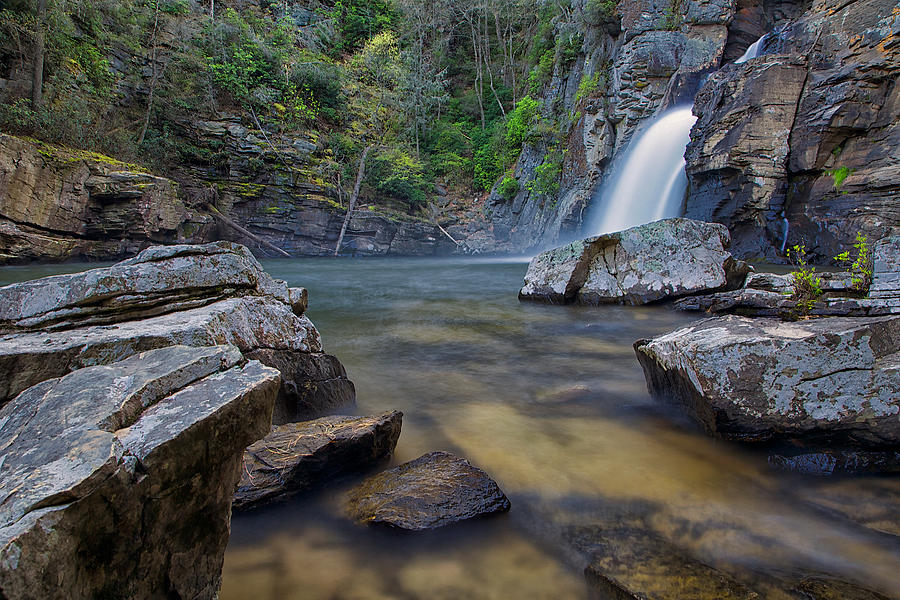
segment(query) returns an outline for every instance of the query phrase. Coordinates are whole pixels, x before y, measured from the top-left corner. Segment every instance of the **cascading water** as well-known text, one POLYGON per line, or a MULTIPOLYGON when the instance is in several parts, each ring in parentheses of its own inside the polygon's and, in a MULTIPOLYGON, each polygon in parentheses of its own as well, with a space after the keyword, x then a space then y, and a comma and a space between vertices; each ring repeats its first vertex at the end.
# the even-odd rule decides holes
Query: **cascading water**
POLYGON ((696 119, 690 106, 672 108, 662 114, 639 136, 629 144, 620 172, 598 191, 603 201, 598 208, 592 227, 588 228, 594 235, 618 231, 657 220, 680 215, 682 203, 687 186, 684 153, 690 138, 690 131, 696 119))
POLYGON ((761 53, 765 41, 769 34, 765 34, 757 40, 757 41, 750 45, 742 56, 736 60, 734 64, 740 64, 752 59, 757 58, 761 53))
MULTIPOLYGON (((687 189, 684 153, 690 138, 690 131, 696 120, 691 106, 682 106, 667 110, 656 118, 647 129, 629 144, 620 170, 595 193, 592 205, 596 207, 592 221, 584 230, 592 235, 615 232, 665 218, 680 216, 682 203, 687 189)), ((768 34, 765 34, 750 46, 734 64, 742 63, 757 57, 762 53, 768 34)))

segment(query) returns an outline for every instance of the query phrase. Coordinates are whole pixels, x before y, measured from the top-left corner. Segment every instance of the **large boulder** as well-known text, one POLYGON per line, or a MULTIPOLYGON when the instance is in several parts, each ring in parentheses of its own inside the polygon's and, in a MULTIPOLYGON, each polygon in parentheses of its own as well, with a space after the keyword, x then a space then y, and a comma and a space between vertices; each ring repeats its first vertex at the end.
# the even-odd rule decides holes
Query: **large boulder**
POLYGON ((461 521, 510 510, 510 503, 497 484, 488 475, 465 460, 447 452, 433 452, 368 479, 350 492, 347 505, 350 516, 358 522, 370 525, 382 525, 405 530, 424 530, 437 528, 461 521))
POLYGON ((589 238, 539 255, 532 260, 525 278, 525 284, 519 294, 520 299, 559 303, 602 304, 615 303, 637 305, 709 291, 739 287, 750 268, 733 259, 727 249, 730 236, 725 226, 678 218, 659 221, 617 232, 589 238))
POLYGON ((390 457, 394 450, 401 431, 402 413, 395 411, 371 417, 352 417, 334 416, 308 421, 275 426, 266 437, 248 447, 244 454, 241 478, 235 495, 234 509, 244 509, 266 502, 285 498, 329 480, 376 465, 390 457))
POLYGON ((79 368, 119 361, 137 352, 172 345, 206 346, 232 343, 244 353, 284 372, 277 412, 281 421, 302 414, 326 412, 355 401, 354 390, 338 360, 323 353, 319 332, 303 313, 307 300, 306 291, 272 279, 245 247, 227 241, 199 246, 154 247, 113 266, 71 275, 54 276, 0 288, 0 406, 28 387, 79 368))
POLYGON ((727 316, 708 319, 659 337, 635 342, 635 349, 653 397, 677 400, 712 434, 728 439, 747 441, 783 441, 811 445, 818 442, 833 447, 888 449, 900 445, 900 317, 858 318, 825 318, 795 322, 727 316))
POLYGON ((223 553, 229 537, 232 494, 238 479, 244 447, 267 433, 280 378, 276 370, 244 360, 237 348, 229 346, 195 348, 176 346, 140 353, 118 363, 81 369, 26 389, 0 411, 0 597, 9 599, 176 598, 215 599, 220 582, 223 553))

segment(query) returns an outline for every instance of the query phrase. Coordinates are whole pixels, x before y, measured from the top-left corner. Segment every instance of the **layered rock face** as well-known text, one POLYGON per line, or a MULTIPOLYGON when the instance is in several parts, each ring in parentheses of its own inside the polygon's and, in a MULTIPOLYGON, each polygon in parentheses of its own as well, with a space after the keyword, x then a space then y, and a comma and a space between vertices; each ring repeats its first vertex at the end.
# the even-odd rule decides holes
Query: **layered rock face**
POLYGON ((900 65, 895 3, 887 0, 860 0, 848 3, 816 2, 806 14, 776 30, 765 44, 765 55, 739 65, 730 65, 713 75, 696 99, 695 112, 699 117, 686 156, 691 189, 686 204, 687 217, 723 222, 732 230, 736 256, 777 257, 783 244, 803 243, 818 259, 829 259, 851 245, 860 230, 874 240, 897 231, 900 226, 900 211, 895 200, 900 190, 900 91, 895 84, 900 65))
POLYGON ((75 258, 104 259, 119 258, 132 254, 153 243, 193 239, 209 228, 210 220, 185 206, 179 198, 177 185, 171 180, 149 174, 136 165, 130 165, 93 153, 63 149, 36 141, 0 134, 0 264, 36 260, 60 261, 75 258))
POLYGON ((729 439, 748 441, 800 441, 805 444, 813 442, 841 447, 883 448, 900 446, 900 317, 818 319, 789 323, 778 320, 731 316, 709 319, 654 339, 635 342, 635 349, 646 376, 652 396, 677 400, 711 433, 729 439))
POLYGON ((231 343, 247 354, 286 370, 276 414, 287 417, 329 409, 312 405, 320 402, 329 407, 355 400, 352 384, 337 360, 322 353, 321 336, 305 315, 305 292, 272 279, 245 247, 224 241, 201 246, 154 247, 112 267, 15 284, 0 290, 0 406, 28 387, 48 378, 58 377, 76 369, 120 360, 138 352, 170 345, 202 346, 231 343))
POLYGON ((256 362, 247 362, 233 345, 196 348, 173 346, 136 354, 121 362, 85 368, 26 389, 0 411, 0 597, 12 599, 39 598, 215 598, 220 582, 223 553, 229 537, 231 502, 244 447, 267 433, 279 382, 279 373, 256 362))
POLYGON ((664 299, 739 286, 748 272, 748 266, 733 259, 728 251, 729 235, 725 226, 684 219, 667 219, 615 233, 589 238, 541 254, 533 259, 525 276, 525 284, 519 294, 520 299, 559 303, 577 302, 581 304, 644 304, 664 299))

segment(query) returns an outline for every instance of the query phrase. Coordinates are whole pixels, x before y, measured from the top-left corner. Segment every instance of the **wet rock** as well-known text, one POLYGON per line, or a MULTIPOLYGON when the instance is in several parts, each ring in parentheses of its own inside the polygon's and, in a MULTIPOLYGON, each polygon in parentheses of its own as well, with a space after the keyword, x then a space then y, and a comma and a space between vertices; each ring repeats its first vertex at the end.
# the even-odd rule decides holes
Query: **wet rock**
POLYGON ((692 558, 665 540, 641 530, 622 528, 602 531, 594 545, 594 553, 584 573, 593 592, 592 597, 601 600, 609 598, 643 600, 682 600, 688 598, 695 600, 757 600, 760 596, 727 574, 692 558))
POLYGON ((401 431, 402 413, 395 411, 372 417, 351 417, 333 416, 300 423, 291 423, 275 426, 265 438, 249 446, 244 454, 240 483, 235 494, 234 509, 246 509, 264 502, 285 498, 334 478, 371 467, 389 458, 393 452, 401 431))
POLYGON ((349 515, 358 522, 371 525, 383 525, 406 530, 421 530, 432 529, 469 519, 510 510, 510 503, 497 484, 488 475, 465 460, 447 452, 433 452, 368 479, 349 493, 347 506, 349 515))
POLYGON ((729 243, 728 231, 723 226, 684 219, 667 219, 615 233, 590 238, 542 254, 532 260, 525 278, 525 285, 519 293, 520 299, 555 302, 642 304, 713 290, 740 286, 750 267, 733 259, 725 249, 729 243))
POLYGON ((216 597, 230 526, 231 500, 244 447, 267 433, 279 380, 278 371, 244 360, 237 348, 225 346, 198 348, 176 346, 145 352, 111 365, 85 368, 27 389, 0 411, 0 594, 4 598, 148 598, 171 597, 209 599, 216 597))
POLYGON ((709 433, 728 439, 750 441, 779 440, 881 450, 900 445, 900 317, 858 318, 825 318, 796 322, 728 316, 708 319, 651 340, 639 340, 634 346, 653 397, 678 401, 709 433))
POLYGON ((806 475, 828 476, 842 474, 851 474, 900 472, 900 451, 889 451, 881 452, 833 449, 828 449, 820 452, 784 455, 780 454, 773 454, 768 457, 769 466, 779 470, 795 472, 806 475))
POLYGON ((873 248, 873 278, 868 294, 870 298, 883 299, 897 299, 900 303, 900 236, 891 236, 878 241, 873 248))

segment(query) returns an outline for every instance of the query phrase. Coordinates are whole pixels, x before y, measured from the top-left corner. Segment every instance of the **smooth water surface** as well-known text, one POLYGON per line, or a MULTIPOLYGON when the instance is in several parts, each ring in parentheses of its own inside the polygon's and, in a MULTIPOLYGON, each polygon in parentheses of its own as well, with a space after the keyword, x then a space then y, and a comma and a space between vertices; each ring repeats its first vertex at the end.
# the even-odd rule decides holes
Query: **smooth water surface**
MULTIPOLYGON (((650 399, 631 343, 690 323, 693 317, 662 307, 563 307, 519 303, 516 298, 526 263, 453 259, 302 259, 265 261, 271 274, 310 290, 309 316, 321 330, 326 350, 340 358, 357 387, 359 415, 399 408, 405 416, 394 464, 440 448, 456 452, 492 474, 513 502, 507 515, 424 534, 405 535, 357 527, 342 517, 341 495, 355 480, 346 480, 317 493, 234 517, 220 600, 505 599, 580 599, 588 597, 582 573, 592 544, 604 531, 626 523, 673 543, 688 554, 756 583, 826 573, 900 598, 900 481, 896 478, 814 479, 775 473, 766 466, 766 456, 706 437, 675 408, 650 399)), ((0 283, 48 274, 47 267, 0 269, 0 283)), ((787 598, 775 590, 768 598, 787 598)))

